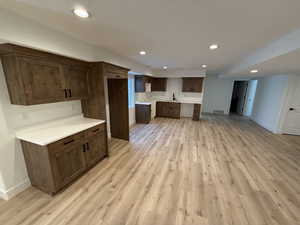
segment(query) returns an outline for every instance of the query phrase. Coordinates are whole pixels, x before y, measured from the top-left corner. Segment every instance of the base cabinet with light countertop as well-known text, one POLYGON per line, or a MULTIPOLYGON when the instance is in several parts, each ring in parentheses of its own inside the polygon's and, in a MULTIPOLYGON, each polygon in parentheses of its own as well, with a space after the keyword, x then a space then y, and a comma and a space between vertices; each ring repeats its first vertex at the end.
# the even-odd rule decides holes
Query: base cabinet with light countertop
MULTIPOLYGON (((46 136, 46 131, 41 131, 40 137, 36 134, 40 133, 36 131, 31 134, 20 134, 16 136, 21 140, 21 142, 27 169, 32 186, 52 195, 65 187, 89 169, 95 165, 108 155, 106 124, 105 122, 97 122, 97 120, 84 118, 83 120, 86 124, 83 130, 58 140, 56 140, 59 136, 59 130, 56 137, 53 138, 54 142, 46 136)), ((76 126, 76 124, 70 125, 70 131, 75 130, 71 128, 76 126)), ((49 129, 55 132, 55 126, 49 129)), ((61 132, 66 136, 67 132, 61 132)), ((49 131, 50 136, 51 131, 49 131)))
POLYGON ((136 119, 136 123, 143 123, 148 124, 151 120, 151 103, 136 103, 135 106, 136 119))
POLYGON ((181 110, 181 106, 184 104, 192 104, 193 106, 193 110, 192 119, 196 121, 200 120, 201 114, 201 104, 196 102, 188 101, 157 101, 156 104, 156 117, 160 117, 177 118, 177 119, 181 117, 182 115, 181 116, 182 111, 181 110))
POLYGON ((157 101, 156 104, 156 116, 159 117, 165 117, 176 118, 180 118, 181 110, 181 103, 175 102, 169 102, 157 101))
POLYGON ((192 118, 194 121, 198 121, 200 120, 201 110, 201 104, 194 104, 193 109, 193 114, 192 118))

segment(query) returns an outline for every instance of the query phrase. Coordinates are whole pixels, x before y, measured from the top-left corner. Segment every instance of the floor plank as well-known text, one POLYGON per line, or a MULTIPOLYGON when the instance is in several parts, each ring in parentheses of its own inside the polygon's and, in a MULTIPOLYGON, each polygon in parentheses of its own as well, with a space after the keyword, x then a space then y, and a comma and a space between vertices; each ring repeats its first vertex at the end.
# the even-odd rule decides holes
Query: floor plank
POLYGON ((130 134, 131 142, 127 142, 115 139, 110 142, 110 149, 111 157, 103 161, 65 190, 54 197, 49 196, 31 187, 8 202, 0 201, 0 224, 11 225, 23 224, 30 225, 66 225, 71 224, 102 225, 194 225, 296 225, 300 223, 300 137, 285 135, 275 135, 258 126, 249 120, 234 116, 232 117, 205 115, 204 119, 198 122, 188 119, 178 119, 157 118, 147 125, 140 124, 133 127, 130 134))

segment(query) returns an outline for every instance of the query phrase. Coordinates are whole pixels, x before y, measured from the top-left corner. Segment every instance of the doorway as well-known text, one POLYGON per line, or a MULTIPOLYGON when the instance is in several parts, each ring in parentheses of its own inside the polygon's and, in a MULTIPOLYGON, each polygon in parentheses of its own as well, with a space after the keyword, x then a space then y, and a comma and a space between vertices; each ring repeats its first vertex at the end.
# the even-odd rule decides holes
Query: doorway
POLYGON ((231 114, 235 114, 237 115, 250 117, 252 113, 253 106, 256 92, 257 84, 257 80, 251 80, 247 81, 235 81, 234 84, 231 102, 230 111, 231 114))
POLYGON ((128 99, 128 80, 126 79, 107 79, 108 97, 109 105, 110 127, 111 137, 114 138, 123 139, 129 141, 129 122, 128 99))
POLYGON ((244 108, 246 100, 248 85, 248 81, 234 81, 233 91, 232 96, 230 109, 230 113, 232 114, 243 115, 244 108))

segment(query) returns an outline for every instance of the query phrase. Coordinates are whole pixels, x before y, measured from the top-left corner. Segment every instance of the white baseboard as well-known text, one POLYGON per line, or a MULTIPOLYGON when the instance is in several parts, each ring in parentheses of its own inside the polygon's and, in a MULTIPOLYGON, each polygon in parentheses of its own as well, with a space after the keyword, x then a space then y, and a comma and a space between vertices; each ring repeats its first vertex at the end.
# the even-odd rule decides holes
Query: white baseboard
POLYGON ((26 189, 31 186, 30 180, 28 179, 25 180, 21 183, 12 187, 7 190, 0 190, 0 198, 5 199, 3 200, 8 200, 20 193, 26 189))
POLYGON ((6 198, 5 192, 2 190, 0 190, 0 199, 8 200, 6 198))

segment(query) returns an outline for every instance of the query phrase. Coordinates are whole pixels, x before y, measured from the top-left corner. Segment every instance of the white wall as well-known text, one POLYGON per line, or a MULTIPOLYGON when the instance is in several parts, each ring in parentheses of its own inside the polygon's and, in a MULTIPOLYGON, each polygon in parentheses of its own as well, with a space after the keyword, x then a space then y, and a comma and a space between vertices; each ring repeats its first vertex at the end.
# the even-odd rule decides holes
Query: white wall
POLYGON ((289 76, 285 75, 281 75, 275 76, 266 77, 258 79, 258 82, 256 92, 251 119, 263 127, 275 133, 280 133, 280 123, 282 114, 281 114, 284 106, 288 90, 288 84, 289 76))
MULTIPOLYGON (((15 131, 19 128, 47 121, 79 114, 81 113, 81 105, 79 101, 68 102, 30 106, 19 106, 11 105, 9 98, 3 71, 1 65, 0 70, 0 163, 0 197, 7 198, 26 188, 29 184, 26 170, 20 143, 15 137, 15 131)), ((13 13, 0 9, 0 28, 1 26, 0 39, 4 42, 10 42, 55 53, 85 60, 94 61, 106 61, 137 70, 134 72, 147 73, 149 68, 126 59, 113 54, 108 51, 74 39, 64 34, 50 29, 28 19, 23 18, 13 13)))
POLYGON ((203 107, 202 112, 205 112, 212 113, 215 111, 224 111, 224 115, 229 113, 232 94, 234 81, 231 79, 219 78, 218 76, 212 75, 208 75, 205 79, 205 83, 203 101, 203 107))

